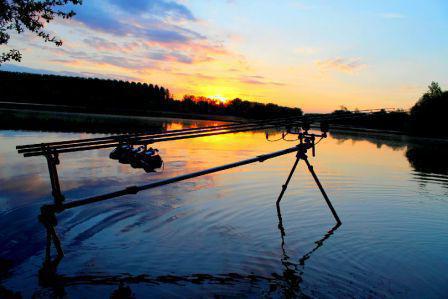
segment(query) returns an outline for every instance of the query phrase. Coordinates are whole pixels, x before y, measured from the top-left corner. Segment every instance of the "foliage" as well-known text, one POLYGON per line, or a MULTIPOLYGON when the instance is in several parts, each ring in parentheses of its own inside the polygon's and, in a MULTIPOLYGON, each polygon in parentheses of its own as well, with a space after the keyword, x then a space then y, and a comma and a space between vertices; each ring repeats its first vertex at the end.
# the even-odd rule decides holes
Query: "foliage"
POLYGON ((162 102, 169 98, 169 90, 157 85, 116 80, 109 80, 94 78, 86 78, 51 75, 43 75, 24 73, 4 72, 0 72, 0 88, 3 100, 18 102, 29 102, 43 104, 62 105, 75 107, 76 106, 88 109, 91 111, 97 111, 113 107, 115 109, 150 109, 159 108, 162 102))
MULTIPOLYGON (((45 25, 49 23, 57 17, 65 19, 73 17, 76 13, 72 10, 63 10, 63 7, 69 4, 77 5, 82 4, 82 0, 0 0, 0 45, 7 45, 11 37, 11 31, 20 34, 27 30, 31 31, 41 38, 46 42, 53 43, 58 46, 62 45, 62 41, 44 30, 45 25)), ((8 51, 0 54, 0 65, 5 62, 12 60, 21 61, 22 55, 18 50, 12 49, 8 51)))
POLYGON ((332 122, 334 123, 357 127, 387 130, 402 131, 412 134, 430 136, 448 136, 447 127, 444 121, 444 117, 448 108, 448 91, 443 91, 437 82, 432 82, 428 87, 428 91, 423 95, 411 109, 410 114, 404 111, 387 112, 383 110, 372 114, 365 114, 357 112, 352 112, 343 106, 339 110, 335 110, 332 114, 340 118, 332 122), (356 113, 360 114, 355 117, 350 117, 356 113), (345 115, 349 117, 344 118, 345 115))
POLYGON ((411 109, 411 122, 413 131, 419 134, 441 135, 445 136, 448 135, 445 117, 448 110, 448 91, 443 91, 437 82, 432 82, 427 91, 411 109))
POLYGON ((204 97, 197 97, 190 95, 186 95, 183 99, 182 106, 197 112, 207 114, 217 114, 230 115, 254 119, 265 119, 275 117, 291 116, 295 115, 299 116, 303 114, 303 111, 299 108, 292 108, 280 106, 272 103, 265 104, 263 103, 248 101, 237 98, 224 103, 216 100, 204 97))
POLYGON ((341 125, 374 129, 397 131, 407 131, 409 128, 409 114, 403 111, 398 111, 388 112, 384 110, 379 111, 371 114, 362 113, 357 109, 353 112, 347 109, 342 109, 336 110, 331 114, 337 118, 331 121, 332 123, 341 125))

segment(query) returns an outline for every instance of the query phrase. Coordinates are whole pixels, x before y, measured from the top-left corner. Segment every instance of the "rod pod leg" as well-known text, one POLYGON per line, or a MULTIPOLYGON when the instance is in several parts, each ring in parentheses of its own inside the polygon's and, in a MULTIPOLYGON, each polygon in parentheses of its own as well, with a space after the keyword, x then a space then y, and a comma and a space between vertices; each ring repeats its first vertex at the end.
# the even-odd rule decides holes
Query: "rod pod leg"
POLYGON ((280 206, 280 202, 285 192, 294 173, 300 159, 299 157, 299 153, 297 153, 296 158, 296 159, 290 172, 285 183, 282 185, 282 189, 276 202, 277 214, 279 222, 278 223, 278 227, 280 231, 282 240, 282 247, 284 244, 284 240, 285 232, 282 220, 282 218, 280 206))
POLYGON ((63 250, 61 244, 61 242, 58 236, 54 227, 55 226, 51 226, 48 230, 51 234, 54 246, 55 246, 57 253, 57 258, 62 258, 64 255, 63 250))
POLYGON ((312 165, 310 164, 306 155, 302 156, 304 157, 301 157, 305 162, 308 168, 323 196, 335 219, 338 224, 340 224, 342 223, 338 215, 326 193, 316 174, 312 165))
POLYGON ((62 193, 61 190, 58 173, 57 168, 57 166, 60 162, 57 154, 53 154, 48 151, 48 149, 44 149, 46 154, 45 154, 47 161, 48 168, 52 191, 52 195, 54 200, 55 205, 61 205, 65 199, 65 198, 62 193))
POLYGON ((51 246, 53 242, 57 253, 55 260, 60 260, 64 255, 60 240, 55 229, 56 224, 57 226, 57 221, 55 213, 51 206, 45 205, 41 208, 41 213, 39 216, 39 220, 45 228, 46 232, 46 243, 45 258, 46 262, 51 262, 51 246))
POLYGON ((295 171, 297 166, 300 159, 299 153, 297 153, 296 158, 296 159, 290 172, 285 183, 282 185, 282 189, 278 198, 276 202, 277 208, 278 210, 279 204, 286 190, 293 175, 295 171))

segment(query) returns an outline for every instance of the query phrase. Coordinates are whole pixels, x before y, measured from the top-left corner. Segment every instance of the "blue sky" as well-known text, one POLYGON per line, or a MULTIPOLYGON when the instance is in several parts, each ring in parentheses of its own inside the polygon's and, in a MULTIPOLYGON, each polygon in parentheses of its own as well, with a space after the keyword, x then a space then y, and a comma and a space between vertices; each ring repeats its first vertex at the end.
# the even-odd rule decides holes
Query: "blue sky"
POLYGON ((186 94, 202 95, 221 99, 240 98, 302 107, 307 111, 330 111, 344 105, 353 108, 399 107, 408 108, 415 102, 431 81, 437 81, 447 89, 448 83, 448 1, 378 0, 339 1, 271 1, 225 0, 198 1, 140 0, 133 1, 115 0, 85 0, 83 5, 75 8, 78 13, 71 21, 59 20, 47 28, 65 40, 61 49, 44 43, 28 33, 8 45, 23 49, 25 57, 20 66, 52 72, 118 78, 156 83, 167 87, 179 98, 186 94))

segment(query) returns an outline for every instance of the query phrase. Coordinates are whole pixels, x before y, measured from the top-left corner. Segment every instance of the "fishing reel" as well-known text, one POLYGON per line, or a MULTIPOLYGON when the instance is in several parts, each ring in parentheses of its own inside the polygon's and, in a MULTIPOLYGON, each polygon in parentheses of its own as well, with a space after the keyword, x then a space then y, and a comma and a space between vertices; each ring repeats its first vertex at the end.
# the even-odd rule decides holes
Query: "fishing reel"
POLYGON ((301 124, 286 126, 286 129, 282 133, 281 137, 275 140, 269 140, 269 134, 266 130, 266 140, 273 142, 282 140, 287 141, 298 141, 304 152, 311 148, 313 157, 314 157, 316 152, 315 147, 317 143, 324 138, 326 138, 329 130, 329 125, 327 121, 320 121, 320 134, 310 133, 311 127, 311 123, 308 119, 304 119, 301 124), (293 139, 285 139, 289 135, 295 135, 298 137, 293 139), (319 137, 319 139, 316 143, 316 141, 319 137))
POLYGON ((163 160, 159 154, 159 150, 155 148, 150 147, 146 144, 136 147, 132 144, 128 143, 123 143, 117 147, 110 153, 109 157, 114 160, 118 160, 122 164, 130 164, 132 168, 140 168, 144 169, 146 173, 156 172, 156 169, 162 168, 163 164, 163 160))
MULTIPOLYGON (((300 134, 309 135, 313 135, 308 133, 311 128, 311 122, 305 119, 301 124, 293 127, 291 126, 287 126, 286 131, 289 134, 296 134, 296 135, 300 134)), ((329 132, 329 123, 326 121, 321 121, 320 124, 320 131, 323 132, 319 135, 314 134, 315 136, 326 137, 327 137, 327 133, 329 132)))

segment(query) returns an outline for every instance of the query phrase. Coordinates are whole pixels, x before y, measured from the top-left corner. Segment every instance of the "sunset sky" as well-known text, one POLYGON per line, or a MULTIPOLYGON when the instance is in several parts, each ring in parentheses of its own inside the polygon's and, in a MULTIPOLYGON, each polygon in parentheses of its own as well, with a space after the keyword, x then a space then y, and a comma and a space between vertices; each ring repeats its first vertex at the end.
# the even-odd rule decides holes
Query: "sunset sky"
POLYGON ((338 0, 316 1, 185 0, 181 1, 157 0, 85 0, 83 5, 75 8, 77 15, 71 20, 57 20, 47 28, 65 41, 62 47, 46 44, 30 33, 12 38, 9 46, 22 50, 24 57, 22 63, 5 65, 0 68, 125 79, 158 84, 170 89, 177 99, 186 94, 230 99, 239 98, 302 108, 307 112, 327 112, 344 105, 350 108, 369 108, 390 107, 409 108, 427 88, 431 81, 437 81, 448 90, 448 0, 338 0))

